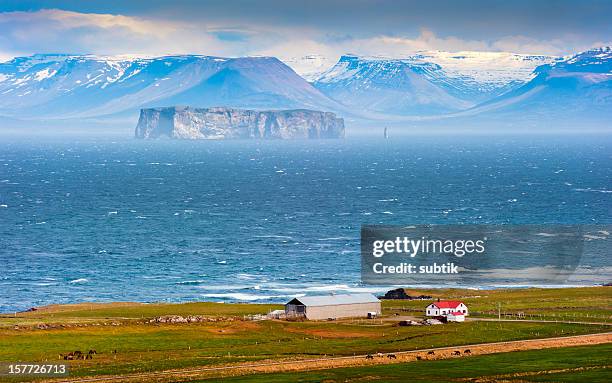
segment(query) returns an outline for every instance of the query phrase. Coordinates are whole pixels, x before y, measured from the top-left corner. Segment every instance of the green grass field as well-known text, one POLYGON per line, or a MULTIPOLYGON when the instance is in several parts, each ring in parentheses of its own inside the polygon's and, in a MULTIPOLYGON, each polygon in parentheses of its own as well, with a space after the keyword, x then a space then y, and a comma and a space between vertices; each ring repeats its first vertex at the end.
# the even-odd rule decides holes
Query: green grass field
MULTIPOLYGON (((592 287, 590 288, 541 289, 522 289, 476 290, 449 289, 437 290, 418 290, 411 295, 418 295, 422 294, 445 299, 459 299, 464 301, 470 310, 470 315, 474 317, 497 318, 500 310, 503 317, 511 318, 522 312, 526 319, 596 322, 612 323, 612 287, 592 287)), ((382 304, 386 314, 399 313, 412 314, 410 313, 422 314, 426 301, 387 300, 382 304), (404 310, 393 310, 400 308, 404 310)))
MULTIPOLYGON (((96 349, 99 354, 92 360, 71 361, 71 375, 76 376, 155 371, 183 367, 219 365, 244 361, 273 360, 330 355, 336 356, 418 349, 434 347, 584 334, 610 331, 610 326, 556 323, 510 322, 493 322, 479 321, 433 326, 398 327, 393 320, 385 321, 346 320, 329 322, 243 321, 243 315, 265 313, 280 306, 274 305, 202 303, 170 304, 143 304, 118 303, 114 304, 85 304, 47 307, 31 312, 0 316, 0 362, 27 362, 58 361, 58 354, 78 350, 96 349), (201 315, 220 318, 215 322, 184 324, 148 324, 148 319, 161 315, 201 315)), ((485 291, 459 290, 438 290, 430 292, 445 298, 461 298, 475 311, 492 309, 500 302, 509 309, 518 310, 541 307, 541 311, 551 317, 561 312, 572 311, 584 313, 598 301, 605 315, 610 315, 612 303, 610 288, 599 288, 546 290, 540 289, 485 291)), ((429 302, 419 301, 384 301, 385 312, 392 320, 394 312, 388 308, 400 306, 406 310, 423 308, 429 302)))
POLYGON ((297 382, 308 383, 323 382, 327 383, 346 382, 382 382, 389 383, 420 382, 468 382, 472 381, 485 382, 503 381, 508 382, 574 382, 605 383, 610 382, 612 363, 612 344, 603 345, 517 352, 477 356, 464 358, 362 367, 293 373, 260 374, 226 379, 227 382, 262 383, 276 383, 297 382))

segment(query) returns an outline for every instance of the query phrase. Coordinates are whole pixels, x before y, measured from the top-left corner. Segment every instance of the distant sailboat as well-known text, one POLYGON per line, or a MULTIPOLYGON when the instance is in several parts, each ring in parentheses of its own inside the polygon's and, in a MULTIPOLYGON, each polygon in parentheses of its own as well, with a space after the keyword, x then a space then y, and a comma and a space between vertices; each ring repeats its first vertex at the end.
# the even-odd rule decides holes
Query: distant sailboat
POLYGON ((384 129, 384 138, 387 139, 388 139, 388 129, 386 126, 384 129))

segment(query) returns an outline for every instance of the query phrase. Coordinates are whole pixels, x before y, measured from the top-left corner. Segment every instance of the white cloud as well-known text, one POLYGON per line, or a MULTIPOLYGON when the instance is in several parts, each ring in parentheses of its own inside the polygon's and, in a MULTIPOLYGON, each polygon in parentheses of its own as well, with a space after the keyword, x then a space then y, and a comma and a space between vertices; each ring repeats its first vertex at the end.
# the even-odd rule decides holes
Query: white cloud
POLYGON ((218 52, 215 54, 228 54, 232 53, 204 26, 187 23, 148 19, 119 15, 83 13, 52 9, 33 12, 10 12, 0 13, 0 44, 7 50, 21 51, 30 53, 63 52, 110 54, 135 53, 152 55, 182 53, 199 53, 218 52))
POLYGON ((0 59, 6 59, 9 55, 54 52, 73 53, 120 54, 136 54, 153 55, 191 53, 223 56, 268 55, 286 59, 315 54, 335 60, 342 54, 349 52, 361 55, 377 55, 400 57, 422 50, 467 51, 506 51, 535 54, 570 54, 575 48, 586 49, 595 44, 586 44, 577 36, 567 36, 557 39, 543 41, 520 35, 508 36, 492 41, 485 39, 465 39, 455 36, 440 36, 424 27, 417 36, 403 36, 375 35, 357 38, 346 37, 335 39, 329 37, 324 30, 301 27, 283 27, 259 24, 246 25, 217 21, 211 22, 158 19, 109 14, 82 13, 55 9, 47 9, 34 12, 10 12, 0 13, 0 59))

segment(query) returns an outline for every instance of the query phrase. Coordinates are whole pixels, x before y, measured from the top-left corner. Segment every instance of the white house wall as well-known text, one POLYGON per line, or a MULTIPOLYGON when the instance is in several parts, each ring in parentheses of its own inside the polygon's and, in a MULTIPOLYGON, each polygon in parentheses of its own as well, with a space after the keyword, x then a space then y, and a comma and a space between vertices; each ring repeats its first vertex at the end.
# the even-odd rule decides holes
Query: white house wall
POLYGON ((381 313, 381 302, 373 302, 371 303, 361 303, 341 305, 323 306, 306 306, 306 318, 312 320, 322 320, 332 318, 367 317, 368 312, 376 312, 379 316, 381 313))

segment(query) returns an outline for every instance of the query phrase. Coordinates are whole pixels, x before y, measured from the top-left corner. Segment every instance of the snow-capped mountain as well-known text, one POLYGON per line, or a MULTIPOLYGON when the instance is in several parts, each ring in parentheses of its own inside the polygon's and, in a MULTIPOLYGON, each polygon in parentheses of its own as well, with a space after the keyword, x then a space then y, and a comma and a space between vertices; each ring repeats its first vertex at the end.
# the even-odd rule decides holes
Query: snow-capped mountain
MULTIPOLYGON (((529 56, 504 53, 447 52, 424 52, 402 59, 345 55, 311 84, 284 63, 273 57, 226 58, 196 55, 149 57, 74 55, 38 55, 17 58, 0 64, 0 117, 6 121, 13 119, 46 119, 115 116, 135 116, 138 108, 183 105, 202 107, 218 106, 260 109, 304 108, 338 112, 341 116, 361 119, 398 121, 461 116, 502 116, 505 120, 529 114, 579 117, 583 115, 600 117, 610 115, 612 99, 610 48, 605 47, 562 59, 545 56, 529 56)), ((325 62, 319 57, 310 57, 299 62, 311 62, 312 73, 325 62)))
POLYGON ((363 58, 351 55, 346 55, 341 57, 336 65, 321 75, 314 85, 328 96, 356 109, 395 115, 424 115, 445 113, 470 108, 474 103, 460 98, 453 94, 442 82, 437 80, 443 72, 440 66, 433 63, 391 59, 373 58, 363 58))
POLYGON ((315 86, 330 97, 339 100, 345 100, 351 106, 370 109, 379 112, 404 115, 445 113, 465 109, 485 100, 498 96, 525 83, 535 76, 533 71, 537 66, 554 61, 555 57, 520 55, 500 52, 466 52, 452 53, 435 51, 437 52, 423 52, 401 59, 378 57, 360 57, 352 55, 342 56, 336 65, 325 72, 315 81, 315 86))
POLYGON ((462 87, 465 92, 472 92, 475 98, 484 97, 489 97, 494 94, 498 95, 525 83, 535 77, 534 70, 539 66, 561 59, 553 56, 539 55, 526 55, 503 52, 484 52, 466 51, 453 53, 440 51, 431 51, 429 52, 422 52, 410 57, 409 60, 431 62, 439 65, 452 83, 457 87, 462 87))
POLYGON ((194 106, 225 106, 259 108, 309 108, 331 110, 342 109, 339 104, 325 96, 278 59, 270 57, 225 58, 193 55, 146 58, 118 56, 114 57, 83 55, 36 55, 28 57, 20 57, 0 65, 0 115, 35 117, 86 117, 107 115, 136 110, 142 107, 184 104, 194 106))
POLYGON ((327 57, 320 55, 313 54, 300 57, 281 58, 282 61, 293 69, 297 73, 306 80, 310 82, 316 81, 321 75, 324 72, 334 65, 334 61, 327 57))
POLYGON ((481 104, 462 114, 499 114, 511 115, 518 112, 522 114, 552 121, 563 119, 579 120, 583 118, 608 119, 612 116, 612 48, 604 47, 583 52, 556 62, 538 67, 534 72, 534 78, 524 85, 503 95, 481 104))

